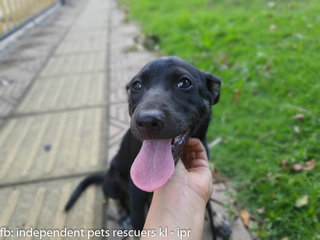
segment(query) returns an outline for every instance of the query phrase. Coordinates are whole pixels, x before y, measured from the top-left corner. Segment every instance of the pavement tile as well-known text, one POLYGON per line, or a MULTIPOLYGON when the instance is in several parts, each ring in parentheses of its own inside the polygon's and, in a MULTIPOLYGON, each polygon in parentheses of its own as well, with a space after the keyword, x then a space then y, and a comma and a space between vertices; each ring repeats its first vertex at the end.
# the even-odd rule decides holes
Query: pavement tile
POLYGON ((56 46, 66 33, 68 29, 67 27, 63 28, 53 27, 45 26, 47 27, 43 27, 35 29, 28 37, 17 46, 17 52, 23 55, 27 54, 36 57, 40 57, 42 56, 47 57, 54 45, 55 46, 56 46))
POLYGON ((40 74, 40 77, 47 77, 58 76, 66 74, 74 74, 96 72, 104 71, 106 63, 106 52, 87 52, 89 53, 84 53, 71 55, 61 56, 52 57, 47 64, 40 74))
POLYGON ((103 42, 107 42, 107 38, 108 34, 104 29, 93 29, 88 32, 87 30, 73 31, 71 31, 65 36, 64 41, 70 42, 68 41, 78 42, 85 41, 98 40, 96 39, 103 41, 103 42))
POLYGON ((45 60, 47 56, 47 52, 49 52, 52 47, 50 45, 38 40, 39 39, 28 39, 28 41, 24 41, 24 43, 23 44, 19 44, 15 49, 16 50, 4 59, 6 60, 2 60, 1 63, 2 64, 6 63, 7 64, 14 61, 22 62, 25 61, 39 59, 43 61, 45 60))
MULTIPOLYGON (((88 22, 87 19, 86 20, 80 21, 75 24, 72 28, 72 31, 82 31, 87 29, 89 30, 96 29, 94 30, 101 29, 107 29, 108 27, 107 19, 103 19, 106 21, 98 21, 88 22)), ((103 20, 102 18, 101 20, 103 20)))
POLYGON ((11 119, 0 131, 0 159, 1 163, 0 176, 0 185, 11 183, 16 183, 38 179, 44 179, 65 176, 93 171, 101 169, 100 145, 103 141, 101 133, 104 127, 102 122, 105 116, 105 110, 100 108, 67 112, 11 119))
MULTIPOLYGON (((23 94, 31 82, 35 75, 35 73, 34 72, 25 70, 20 68, 16 65, 10 65, 9 67, 5 69, 1 69, 1 65, 0 68, 0 82, 3 84, 0 84, 0 96, 8 101, 16 104, 23 94)), ((1 115, 1 110, 0 113, 1 115)))
MULTIPOLYGON (((0 205, 6 207, 0 209, 0 226, 4 226, 12 231, 12 239, 33 239, 31 238, 18 238, 17 228, 22 230, 35 229, 45 230, 62 229, 66 228, 76 230, 84 229, 84 234, 89 229, 101 229, 102 225, 102 220, 101 211, 103 203, 103 199, 101 190, 94 186, 89 187, 78 200, 73 208, 66 214, 63 210, 66 203, 71 193, 75 187, 82 178, 79 177, 75 178, 71 178, 66 181, 58 180, 24 185, 12 187, 0 188, 0 205)), ((63 239, 87 239, 86 235, 85 237, 60 238, 63 239)), ((46 237, 45 239, 61 239, 57 237, 54 238, 46 237)))
POLYGON ((230 240, 251 240, 252 238, 248 231, 244 226, 240 218, 238 217, 232 224, 232 233, 230 237, 230 240))
POLYGON ((55 55, 68 54, 85 52, 94 51, 101 52, 105 52, 107 44, 105 39, 93 39, 95 40, 76 42, 72 41, 66 42, 61 43, 55 52, 55 55))
MULTIPOLYGON (((121 90, 123 93, 123 97, 126 101, 126 95, 125 90, 125 86, 141 69, 144 65, 155 58, 157 58, 150 53, 145 51, 140 51, 126 52, 125 49, 126 45, 123 46, 119 45, 118 47, 114 46, 110 49, 110 53, 112 61, 110 61, 110 70, 111 68, 110 77, 111 80, 110 85, 112 89, 111 94, 114 91, 120 92, 121 90), (119 81, 121 84, 119 87, 119 81)), ((112 39, 112 42, 118 41, 116 39, 112 39)), ((126 36, 120 35, 121 37, 123 38, 126 36)), ((114 36, 111 38, 115 38, 114 36)))
POLYGON ((73 26, 71 30, 72 31, 77 31, 85 29, 90 29, 88 30, 97 29, 107 29, 108 25, 108 19, 109 1, 101 0, 91 0, 86 7, 86 8, 82 13, 73 26))
MULTIPOLYGON (((102 147, 106 141, 107 126, 106 121, 107 109, 105 76, 107 28, 104 28, 106 16, 101 16, 86 26, 93 29, 79 28, 79 24, 103 13, 108 1, 99 0, 83 1, 67 0, 67 6, 62 8, 56 19, 32 32, 25 38, 8 54, 0 64, 0 116, 7 116, 14 109, 28 87, 35 80, 16 112, 4 121, 0 118, 0 182, 0 214, 0 227, 5 226, 15 231, 17 227, 24 229, 36 228, 41 229, 62 229, 66 227, 73 229, 101 229, 103 221, 102 209, 103 205, 101 188, 91 187, 80 197, 74 207, 67 214, 63 212, 63 208, 75 186, 81 181, 82 177, 92 172, 105 169, 106 148, 102 147), (104 36, 103 40, 90 38, 85 41, 81 40, 72 46, 71 42, 74 35, 85 31, 96 33, 96 36, 104 36), (66 34, 72 23, 77 27, 69 31, 71 37, 64 43, 62 37, 66 34), (62 57, 52 55, 54 48, 58 43, 62 46, 57 48, 62 57), (47 65, 43 68, 48 56, 51 56, 47 65), (79 12, 86 1, 86 6, 81 13, 79 12), (36 77, 37 73, 42 67, 43 71, 36 77), (97 30, 90 24, 97 24, 97 30), (100 3, 103 9, 97 8, 100 3)), ((86 235, 82 238, 77 237, 60 239, 87 239, 86 235)), ((17 235, 12 237, 17 240, 17 235)), ((21 239, 33 239, 25 237, 21 239)), ((48 237, 42 239, 53 239, 48 237)))
MULTIPOLYGON (((116 144, 118 148, 120 145, 120 141, 121 143, 122 138, 129 128, 128 124, 125 124, 121 122, 117 119, 110 119, 109 124, 109 147, 115 146, 116 144)), ((110 152, 110 157, 112 157, 116 154, 115 153, 111 154, 110 152)))
MULTIPOLYGON (((83 0, 76 0, 77 4, 72 8, 69 7, 61 8, 57 14, 50 17, 50 20, 46 20, 37 26, 18 40, 14 42, 4 52, 1 52, 0 63, 0 98, 4 99, 7 103, 0 103, 0 117, 7 117, 15 108, 36 75, 43 66, 49 56, 54 48, 60 41, 71 26, 82 7, 84 2, 83 0), (55 25, 58 19, 62 20, 63 25, 55 25), (1 84, 4 82, 8 82, 11 84, 1 84)), ((74 4, 75 0, 67 0, 71 3, 74 4)))
POLYGON ((105 89, 105 75, 102 73, 88 73, 90 74, 74 75, 70 75, 58 77, 39 78, 35 80, 34 84, 26 96, 24 100, 17 109, 16 113, 39 112, 44 111, 61 110, 97 106, 106 104, 104 93, 105 89))
MULTIPOLYGON (((112 103, 117 103, 122 102, 127 105, 128 105, 126 98, 123 96, 126 96, 127 92, 126 94, 125 87, 123 86, 117 88, 113 86, 116 84, 112 84, 111 86, 112 90, 110 94, 109 95, 109 101, 112 103)), ((128 113, 128 108, 127 111, 128 113)))
POLYGON ((0 99, 0 118, 5 117, 12 111, 13 107, 13 105, 2 99, 0 99))
MULTIPOLYGON (((48 23, 46 26, 45 26, 37 28, 32 32, 30 33, 29 38, 32 39, 38 39, 42 41, 45 39, 45 41, 49 41, 49 39, 55 38, 59 35, 62 34, 64 35, 68 29, 63 29, 66 31, 61 31, 61 27, 55 26, 54 24, 56 21, 48 23)), ((57 19, 59 18, 59 14, 58 14, 54 17, 57 19)), ((67 22, 69 25, 73 22, 67 22)), ((21 43, 23 44, 26 42, 24 41, 21 43)), ((66 22, 65 20, 62 21, 66 22)), ((25 40, 28 41, 28 39, 25 40)), ((61 15, 60 16, 61 18, 61 15)), ((74 22, 74 19, 73 20, 74 22)))
POLYGON ((5 69, 10 68, 14 63, 14 67, 22 70, 31 72, 35 72, 41 67, 45 60, 45 59, 40 57, 38 58, 18 58, 8 59, 8 61, 6 62, 1 63, 0 69, 2 70, 5 69))
POLYGON ((119 123, 124 125, 129 126, 130 121, 130 117, 128 111, 128 104, 129 103, 121 101, 123 102, 114 103, 110 105, 109 110, 109 115, 111 119, 116 119, 119 123))

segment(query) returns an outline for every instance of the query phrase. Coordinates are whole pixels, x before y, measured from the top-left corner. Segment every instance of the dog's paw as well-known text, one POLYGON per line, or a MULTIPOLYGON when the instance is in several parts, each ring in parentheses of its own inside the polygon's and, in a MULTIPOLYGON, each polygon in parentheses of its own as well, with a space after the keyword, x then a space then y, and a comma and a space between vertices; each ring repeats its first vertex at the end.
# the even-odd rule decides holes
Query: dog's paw
POLYGON ((230 237, 232 230, 231 232, 231 227, 228 221, 226 220, 224 220, 220 223, 221 224, 215 227, 217 232, 217 235, 224 239, 228 239, 230 237))
POLYGON ((128 230, 132 228, 132 225, 130 216, 126 216, 126 217, 120 219, 119 221, 119 225, 122 230, 128 230))
POLYGON ((228 237, 230 237, 232 230, 231 231, 231 226, 229 222, 224 215, 223 215, 219 213, 215 213, 214 218, 214 224, 216 232, 218 236, 224 239, 228 239, 228 237))

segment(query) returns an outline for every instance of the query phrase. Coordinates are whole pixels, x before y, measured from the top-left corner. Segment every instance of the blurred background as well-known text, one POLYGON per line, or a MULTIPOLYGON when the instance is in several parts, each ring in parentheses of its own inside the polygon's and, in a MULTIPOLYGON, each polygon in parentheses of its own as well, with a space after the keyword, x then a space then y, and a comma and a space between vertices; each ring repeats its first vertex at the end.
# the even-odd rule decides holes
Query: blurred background
MULTIPOLYGON (((299 1, 295 0, 270 1, 264 0, 169 0, 156 1, 144 0, 121 0, 117 2, 109 0, 0 0, 0 226, 15 226, 18 221, 21 227, 71 226, 75 228, 100 226, 102 204, 95 205, 96 199, 102 200, 101 193, 94 188, 78 203, 83 212, 75 210, 68 217, 60 212, 75 185, 87 174, 105 167, 107 161, 105 143, 110 150, 109 157, 114 154, 129 120, 126 113, 125 92, 118 89, 119 83, 128 81, 133 74, 151 58, 149 54, 141 53, 141 49, 147 49, 157 55, 176 55, 190 62, 197 67, 222 78, 222 91, 219 103, 213 107, 213 116, 208 135, 212 161, 215 165, 214 177, 218 181, 231 183, 236 191, 236 204, 244 223, 256 237, 261 239, 302 240, 320 240, 320 99, 320 2, 316 0, 299 1), (130 27, 125 30, 119 27, 120 23, 134 23, 140 30, 130 27), (120 7, 125 13, 125 17, 120 17, 109 9, 120 7), (23 217, 14 211, 30 213, 23 217), (116 37, 110 37, 110 28, 116 37), (131 53, 139 56, 131 59, 131 53), (112 84, 107 79, 114 79, 112 84)), ((224 204, 231 215, 235 214, 232 206, 224 204)))
POLYGON ((33 18, 33 19, 48 8, 54 3, 58 1, 54 0, 45 0, 37 2, 30 0, 21 1, 17 0, 10 0, 6 1, 4 0, 0 2, 1 13, 0 17, 1 21, 0 28, 0 39, 3 39, 18 29, 22 27, 29 21, 33 18))

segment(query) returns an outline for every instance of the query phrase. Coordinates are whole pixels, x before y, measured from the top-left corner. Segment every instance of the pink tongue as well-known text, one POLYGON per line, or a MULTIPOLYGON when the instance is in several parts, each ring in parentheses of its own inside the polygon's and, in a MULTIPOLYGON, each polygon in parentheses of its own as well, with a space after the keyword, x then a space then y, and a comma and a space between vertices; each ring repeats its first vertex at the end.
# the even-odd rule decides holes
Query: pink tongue
POLYGON ((172 175, 174 171, 174 161, 172 156, 171 147, 171 139, 167 139, 163 140, 144 140, 140 151, 131 167, 131 177, 135 185, 142 190, 149 192, 152 192, 157 189, 163 186, 169 179, 172 175))

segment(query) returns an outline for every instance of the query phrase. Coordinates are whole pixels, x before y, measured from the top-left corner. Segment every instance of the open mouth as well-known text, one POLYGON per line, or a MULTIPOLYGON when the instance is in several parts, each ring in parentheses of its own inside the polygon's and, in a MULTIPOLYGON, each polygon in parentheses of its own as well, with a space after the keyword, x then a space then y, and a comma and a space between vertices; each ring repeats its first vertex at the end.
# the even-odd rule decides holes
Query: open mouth
POLYGON ((170 178, 174 172, 175 163, 177 162, 180 156, 184 146, 188 139, 190 135, 190 131, 189 130, 184 133, 179 135, 172 139, 158 139, 144 140, 141 148, 138 154, 131 167, 130 173, 133 183, 139 188, 143 191, 152 192, 162 187, 170 178))

